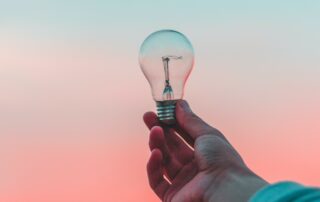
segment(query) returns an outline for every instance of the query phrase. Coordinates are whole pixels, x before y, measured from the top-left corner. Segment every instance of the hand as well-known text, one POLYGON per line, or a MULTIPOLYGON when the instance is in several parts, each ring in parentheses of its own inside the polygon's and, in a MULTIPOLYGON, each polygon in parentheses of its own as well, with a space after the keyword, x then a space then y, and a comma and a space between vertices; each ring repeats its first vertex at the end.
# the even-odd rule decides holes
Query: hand
POLYGON ((268 183, 256 175, 247 167, 241 157, 220 131, 210 126, 193 113, 186 101, 180 100, 176 106, 176 114, 177 124, 171 127, 163 125, 159 122, 155 113, 151 112, 147 112, 144 116, 144 120, 150 131, 149 143, 151 154, 149 161, 147 165, 147 170, 150 186, 162 201, 169 202, 213 201, 214 202, 239 202, 246 201, 259 189, 268 183))

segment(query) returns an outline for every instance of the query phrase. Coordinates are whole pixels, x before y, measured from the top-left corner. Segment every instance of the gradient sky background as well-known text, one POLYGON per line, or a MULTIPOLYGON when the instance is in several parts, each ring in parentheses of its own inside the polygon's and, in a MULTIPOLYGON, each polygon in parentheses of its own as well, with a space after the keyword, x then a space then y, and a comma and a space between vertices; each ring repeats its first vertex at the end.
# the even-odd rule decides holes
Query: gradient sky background
POLYGON ((89 202, 158 201, 149 188, 145 170, 145 165, 149 156, 148 145, 148 132, 141 120, 145 111, 156 109, 148 85, 138 65, 138 54, 139 46, 147 35, 156 30, 167 28, 175 29, 185 34, 195 46, 196 64, 187 84, 185 96, 196 113, 208 122, 221 130, 240 152, 249 166, 260 175, 271 182, 282 180, 294 180, 309 185, 320 185, 320 104, 320 1, 313 0, 299 1, 194 1, 190 0, 134 1, 104 1, 100 0, 82 1, 43 0, 17 1, 0 1, 0 202, 89 202))

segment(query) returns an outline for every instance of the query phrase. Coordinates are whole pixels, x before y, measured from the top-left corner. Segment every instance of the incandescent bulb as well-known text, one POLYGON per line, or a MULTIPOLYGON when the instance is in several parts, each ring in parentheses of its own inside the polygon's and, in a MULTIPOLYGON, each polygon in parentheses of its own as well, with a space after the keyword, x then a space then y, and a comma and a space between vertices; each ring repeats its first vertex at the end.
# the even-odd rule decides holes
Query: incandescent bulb
POLYGON ((182 99, 184 92, 185 83, 193 67, 194 61, 194 53, 193 48, 189 40, 182 33, 172 30, 160 30, 151 34, 145 39, 140 48, 139 59, 140 66, 150 85, 153 98, 156 102, 157 106, 158 117, 160 121, 170 124, 175 122, 175 105, 177 100, 182 99))

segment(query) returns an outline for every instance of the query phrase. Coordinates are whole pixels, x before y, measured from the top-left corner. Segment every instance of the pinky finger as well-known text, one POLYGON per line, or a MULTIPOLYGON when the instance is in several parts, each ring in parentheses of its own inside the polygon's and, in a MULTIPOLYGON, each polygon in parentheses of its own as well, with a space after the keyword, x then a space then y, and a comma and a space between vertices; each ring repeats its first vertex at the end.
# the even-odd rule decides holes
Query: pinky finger
POLYGON ((161 200, 162 199, 163 199, 170 186, 169 182, 163 177, 163 169, 162 164, 163 158, 162 154, 160 150, 156 148, 152 150, 151 155, 149 161, 147 165, 147 171, 148 175, 149 183, 151 187, 161 200))

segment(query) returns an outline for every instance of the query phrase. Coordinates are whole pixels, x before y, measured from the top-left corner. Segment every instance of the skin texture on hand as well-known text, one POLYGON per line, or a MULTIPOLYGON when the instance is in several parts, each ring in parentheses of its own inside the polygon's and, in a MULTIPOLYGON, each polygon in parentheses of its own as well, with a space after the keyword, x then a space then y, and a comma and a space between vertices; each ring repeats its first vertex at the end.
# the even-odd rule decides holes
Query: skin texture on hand
POLYGON ((245 164, 241 157, 224 136, 221 132, 207 124, 192 112, 186 101, 181 100, 177 102, 176 111, 177 124, 173 126, 169 127, 160 123, 155 113, 151 112, 144 113, 144 121, 150 130, 149 143, 151 155, 147 164, 147 170, 150 186, 162 201, 169 202, 192 202, 196 201, 229 202, 242 202, 246 201, 259 189, 268 183, 252 172, 245 164))

